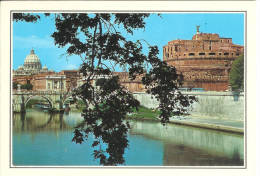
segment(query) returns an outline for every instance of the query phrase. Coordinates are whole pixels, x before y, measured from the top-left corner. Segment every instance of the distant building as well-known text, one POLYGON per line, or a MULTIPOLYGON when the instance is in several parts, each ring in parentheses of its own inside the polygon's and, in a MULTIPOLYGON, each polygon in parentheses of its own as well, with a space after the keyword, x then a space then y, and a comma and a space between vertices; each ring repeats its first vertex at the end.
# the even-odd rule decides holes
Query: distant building
POLYGON ((44 90, 51 91, 66 91, 66 76, 64 75, 58 74, 54 74, 52 75, 48 75, 46 76, 44 81, 42 82, 45 82, 44 90))
MULTIPOLYGON (((127 89, 128 91, 133 92, 143 92, 145 91, 145 87, 142 83, 141 78, 141 76, 137 76, 136 79, 132 80, 129 79, 129 73, 127 72, 113 72, 112 75, 114 76, 118 76, 119 78, 119 83, 127 89)), ((97 79, 104 78, 108 78, 111 76, 104 75, 101 75, 97 76, 92 78, 94 79, 90 80, 91 84, 95 86, 96 82, 97 79)), ((81 75, 77 81, 77 85, 80 86, 84 84, 86 80, 86 78, 81 75)))
POLYGON ((66 90, 69 91, 74 89, 78 86, 77 83, 78 79, 80 79, 80 75, 78 70, 62 70, 60 73, 60 74, 65 76, 66 78, 66 90))
POLYGON ((137 76, 136 79, 132 80, 129 79, 129 73, 127 72, 113 72, 113 75, 117 75, 119 78, 119 80, 120 84, 126 88, 131 92, 143 92, 145 91, 145 87, 142 83, 141 78, 142 78, 141 76, 137 76))
POLYGON ((178 72, 183 74, 184 78, 184 83, 183 87, 194 88, 202 88, 208 91, 223 91, 228 90, 229 86, 228 80, 232 62, 239 56, 244 53, 244 47, 232 43, 232 38, 225 38, 221 37, 217 34, 207 33, 201 33, 199 30, 199 26, 197 26, 197 32, 192 38, 192 40, 176 40, 170 41, 167 45, 163 47, 163 60, 169 64, 175 66, 178 72))
POLYGON ((41 62, 39 58, 35 53, 33 49, 32 49, 29 55, 27 55, 24 61, 24 64, 18 67, 18 69, 13 71, 13 75, 16 76, 23 75, 21 76, 27 75, 31 75, 35 74, 48 72, 48 69, 45 65, 43 68, 41 62))
MULTIPOLYGON (((67 90, 72 87, 71 83, 73 79, 78 73, 78 71, 74 70, 65 70, 61 72, 57 73, 52 70, 48 70, 48 69, 45 65, 43 68, 39 58, 35 53, 33 49, 32 49, 29 55, 27 55, 24 61, 24 65, 19 66, 17 70, 13 70, 13 82, 15 82, 22 85, 23 84, 32 84, 33 86, 33 90, 42 91, 62 91, 67 90)), ((77 85, 72 85, 75 86, 77 85)))

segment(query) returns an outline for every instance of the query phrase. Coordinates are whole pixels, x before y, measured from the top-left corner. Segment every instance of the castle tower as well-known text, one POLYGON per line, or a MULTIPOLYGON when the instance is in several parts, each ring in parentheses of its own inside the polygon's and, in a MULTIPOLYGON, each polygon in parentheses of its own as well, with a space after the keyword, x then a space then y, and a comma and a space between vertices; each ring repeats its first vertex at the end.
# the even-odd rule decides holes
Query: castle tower
POLYGON ((191 40, 173 40, 168 42, 168 44, 163 47, 163 60, 168 64, 176 67, 177 71, 183 74, 184 80, 183 87, 188 88, 201 88, 207 91, 223 91, 228 90, 229 72, 231 68, 232 62, 244 53, 244 47, 233 43, 232 38, 228 38, 220 37, 219 34, 209 33, 203 33, 198 30, 200 26, 196 26, 196 32, 193 36, 191 40))

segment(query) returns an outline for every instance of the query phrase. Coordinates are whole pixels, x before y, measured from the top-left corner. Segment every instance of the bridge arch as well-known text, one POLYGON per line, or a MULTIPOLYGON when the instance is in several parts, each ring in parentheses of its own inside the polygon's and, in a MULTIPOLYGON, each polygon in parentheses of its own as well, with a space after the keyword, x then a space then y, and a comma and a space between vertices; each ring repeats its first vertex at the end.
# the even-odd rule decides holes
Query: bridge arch
MULTIPOLYGON (((73 99, 73 96, 72 95, 68 95, 70 96, 66 96, 63 100, 62 103, 65 104, 65 102, 69 101, 73 99)), ((80 99, 77 95, 76 98, 77 102, 79 100, 81 100, 81 97, 80 99)))
POLYGON ((66 102, 71 100, 72 99, 74 98, 71 96, 67 96, 67 97, 63 99, 62 103, 65 104, 66 102))
POLYGON ((50 98, 46 96, 38 95, 33 95, 29 96, 25 101, 24 106, 26 108, 27 103, 33 98, 38 97, 40 97, 46 100, 47 100, 47 101, 50 105, 51 109, 52 107, 53 109, 54 105, 50 98))

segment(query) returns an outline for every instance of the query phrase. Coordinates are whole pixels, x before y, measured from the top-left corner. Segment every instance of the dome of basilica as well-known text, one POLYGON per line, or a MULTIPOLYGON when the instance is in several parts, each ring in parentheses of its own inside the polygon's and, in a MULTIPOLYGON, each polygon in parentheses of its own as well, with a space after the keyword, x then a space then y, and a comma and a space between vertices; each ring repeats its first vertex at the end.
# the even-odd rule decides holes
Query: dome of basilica
POLYGON ((35 55, 33 48, 28 56, 27 54, 27 58, 26 56, 24 63, 40 63, 40 60, 36 54, 35 55))
POLYGON ((46 65, 42 68, 42 66, 41 62, 39 58, 35 53, 33 49, 30 52, 30 54, 26 56, 25 60, 23 65, 19 66, 17 70, 14 70, 14 75, 31 75, 40 73, 44 73, 49 72, 49 71, 46 65))
POLYGON ((43 66, 42 70, 48 70, 47 66, 45 66, 47 65, 43 66))
POLYGON ((33 49, 32 49, 29 55, 27 55, 24 61, 24 69, 27 70, 34 70, 34 71, 42 69, 41 61, 40 61, 39 57, 35 54, 33 49))
POLYGON ((24 68, 24 67, 20 65, 18 68, 19 70, 23 70, 24 68))

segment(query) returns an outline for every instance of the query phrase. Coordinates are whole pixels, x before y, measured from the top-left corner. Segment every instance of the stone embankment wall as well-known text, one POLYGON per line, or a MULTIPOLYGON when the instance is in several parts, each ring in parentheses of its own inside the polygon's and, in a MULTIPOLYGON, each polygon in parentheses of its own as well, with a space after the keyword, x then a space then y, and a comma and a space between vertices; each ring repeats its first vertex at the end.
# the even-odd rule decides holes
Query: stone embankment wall
MULTIPOLYGON (((210 91, 208 92, 183 92, 183 94, 193 95, 197 97, 198 101, 198 102, 194 103, 190 111, 191 116, 193 117, 206 118, 219 119, 234 120, 243 121, 244 119, 244 110, 245 112, 244 103, 244 93, 241 93, 237 101, 235 101, 232 92, 214 92, 210 91)), ((152 97, 148 94, 144 93, 134 93, 134 97, 138 100, 140 101, 141 105, 142 105, 149 108, 154 108, 158 107, 158 101, 154 98, 150 98, 152 97)))
MULTIPOLYGON (((164 144, 164 152, 171 152, 167 154, 174 152, 169 150, 170 146, 172 150, 176 146, 180 146, 190 148, 186 152, 191 156, 196 153, 196 152, 204 152, 208 154, 216 155, 235 159, 235 160, 239 161, 239 159, 244 160, 244 141, 242 135, 237 135, 216 131, 208 131, 207 129, 191 128, 171 124, 167 125, 167 127, 155 122, 147 122, 143 123, 142 121, 130 121, 131 128, 130 133, 133 134, 139 134, 151 139, 156 139, 162 141, 164 144), (195 153, 189 153, 192 149, 195 153)), ((165 157, 169 157, 174 156, 170 160, 176 164, 181 162, 180 157, 176 157, 176 155, 172 154, 165 157)), ((189 157, 185 158, 182 154, 182 160, 186 160, 188 162, 192 161, 195 158, 189 157)))

